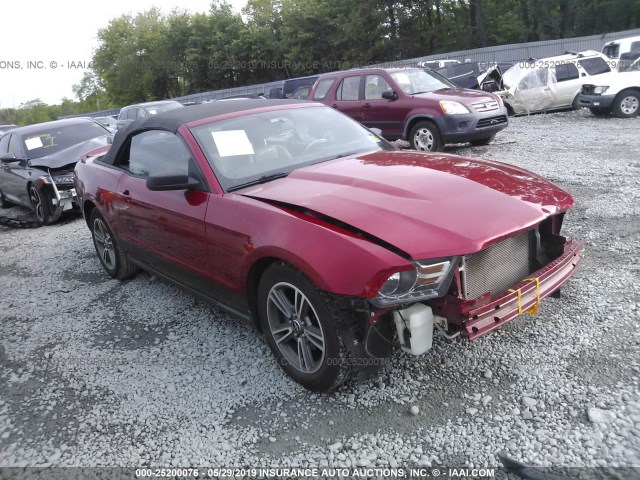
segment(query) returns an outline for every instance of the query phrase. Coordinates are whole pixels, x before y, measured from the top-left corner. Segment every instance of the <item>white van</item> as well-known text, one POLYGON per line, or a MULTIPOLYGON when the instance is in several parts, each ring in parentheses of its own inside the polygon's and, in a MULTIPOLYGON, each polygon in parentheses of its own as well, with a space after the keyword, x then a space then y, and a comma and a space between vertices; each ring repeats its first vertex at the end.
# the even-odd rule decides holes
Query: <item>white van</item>
MULTIPOLYGON (((618 61, 621 59, 621 55, 629 53, 637 53, 640 57, 640 36, 635 36, 616 40, 608 42, 602 47, 602 53, 608 57, 609 59, 618 61)), ((614 67, 613 62, 610 66, 614 67)))

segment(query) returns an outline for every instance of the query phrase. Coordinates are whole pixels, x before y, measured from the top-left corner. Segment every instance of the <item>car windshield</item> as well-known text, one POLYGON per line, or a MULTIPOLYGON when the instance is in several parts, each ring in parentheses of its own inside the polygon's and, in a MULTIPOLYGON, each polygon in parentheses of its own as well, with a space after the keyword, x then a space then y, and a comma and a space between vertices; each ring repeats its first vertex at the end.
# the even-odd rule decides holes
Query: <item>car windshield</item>
POLYGON ((177 102, 172 102, 170 103, 159 104, 153 105, 149 105, 144 107, 147 112, 151 115, 153 115, 165 112, 179 108, 183 108, 183 105, 177 102))
POLYGON ((393 146, 356 122, 331 108, 320 106, 291 108, 245 115, 194 127, 192 131, 224 189, 228 191, 250 184, 270 179, 274 176, 283 176, 299 168, 349 155, 382 150, 395 150, 393 146))
POLYGON ((111 134, 107 129, 95 122, 87 122, 85 123, 77 123, 61 126, 53 127, 24 135, 22 139, 25 150, 29 159, 41 158, 63 150, 72 146, 97 137, 111 134))
POLYGON ((419 69, 409 69, 390 72, 390 75, 394 81, 403 92, 409 95, 421 93, 426 93, 445 88, 456 88, 455 85, 437 73, 432 71, 427 71, 419 69))

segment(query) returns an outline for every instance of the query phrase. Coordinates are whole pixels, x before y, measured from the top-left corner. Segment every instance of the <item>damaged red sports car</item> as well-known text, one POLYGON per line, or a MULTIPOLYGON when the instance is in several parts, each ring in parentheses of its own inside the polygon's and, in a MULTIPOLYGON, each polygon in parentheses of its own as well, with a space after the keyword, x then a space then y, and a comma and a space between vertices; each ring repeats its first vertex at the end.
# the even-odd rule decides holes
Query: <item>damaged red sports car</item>
POLYGON ((543 298, 559 290, 582 261, 582 244, 559 235, 565 213, 574 203, 569 194, 533 173, 505 164, 450 155, 403 152, 341 113, 320 104, 290 100, 221 102, 171 111, 135 122, 117 133, 112 148, 103 155, 84 159, 76 165, 76 190, 102 266, 112 278, 127 279, 142 268, 178 285, 232 313, 255 321, 285 372, 310 390, 330 391, 390 354, 395 343, 414 355, 430 349, 433 331, 474 339, 496 329, 528 310, 533 312, 543 298))

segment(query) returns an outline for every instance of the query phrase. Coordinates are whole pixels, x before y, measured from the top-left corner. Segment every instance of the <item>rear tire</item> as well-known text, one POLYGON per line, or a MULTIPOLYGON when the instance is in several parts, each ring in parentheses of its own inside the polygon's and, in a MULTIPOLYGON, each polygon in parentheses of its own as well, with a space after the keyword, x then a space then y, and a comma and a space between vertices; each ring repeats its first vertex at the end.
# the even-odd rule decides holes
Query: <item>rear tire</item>
POLYGON ((490 135, 490 136, 470 141, 471 145, 476 146, 485 146, 489 144, 494 140, 495 136, 495 134, 490 135))
POLYGON ((301 272, 286 264, 280 262, 269 266, 261 278, 258 290, 258 308, 261 325, 267 341, 280 366, 295 381, 310 390, 320 392, 330 392, 338 388, 352 376, 353 366, 349 360, 349 355, 339 331, 339 311, 331 305, 331 301, 301 272))
POLYGON ((612 111, 614 115, 619 118, 632 118, 637 116, 640 112, 640 93, 631 90, 627 90, 619 93, 616 97, 612 105, 612 111))
POLYGON ((439 131, 435 124, 430 121, 420 121, 414 125, 414 126, 411 130, 409 138, 411 148, 418 151, 427 151, 432 152, 441 151, 443 147, 439 131))
POLYGON ((101 264, 107 273, 113 278, 121 280, 125 280, 133 277, 140 270, 129 259, 125 252, 120 247, 106 221, 97 208, 94 208, 89 223, 95 249, 101 264))

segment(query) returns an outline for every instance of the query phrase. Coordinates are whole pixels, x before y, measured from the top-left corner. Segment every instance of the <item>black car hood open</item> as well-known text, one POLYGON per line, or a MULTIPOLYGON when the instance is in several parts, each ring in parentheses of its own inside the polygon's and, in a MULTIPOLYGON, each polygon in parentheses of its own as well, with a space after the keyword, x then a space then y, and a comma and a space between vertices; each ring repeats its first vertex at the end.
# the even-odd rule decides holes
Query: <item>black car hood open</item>
POLYGON ((46 156, 41 157, 30 160, 30 166, 38 168, 45 168, 58 169, 67 166, 71 168, 75 165, 85 153, 100 147, 110 144, 113 137, 110 135, 103 135, 80 143, 46 156))

